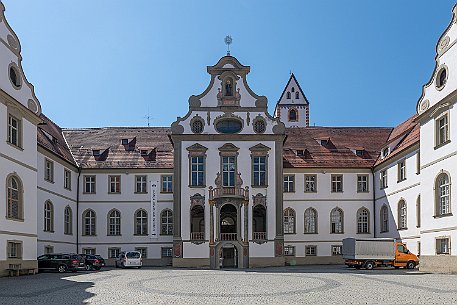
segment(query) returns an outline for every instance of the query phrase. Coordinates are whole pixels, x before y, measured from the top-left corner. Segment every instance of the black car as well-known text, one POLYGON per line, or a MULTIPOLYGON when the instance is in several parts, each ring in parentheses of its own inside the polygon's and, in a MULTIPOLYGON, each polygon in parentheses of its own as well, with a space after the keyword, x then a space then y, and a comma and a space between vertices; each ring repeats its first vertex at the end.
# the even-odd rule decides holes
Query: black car
POLYGON ((38 262, 38 267, 39 271, 50 270, 55 270, 61 273, 68 271, 75 272, 79 270, 85 270, 85 259, 81 255, 72 253, 57 253, 55 254, 46 254, 42 255, 37 258, 38 262))
POLYGON ((83 256, 85 260, 85 267, 88 271, 93 269, 98 270, 102 269, 100 268, 104 266, 105 266, 105 262, 103 258, 99 255, 85 254, 81 254, 81 256, 83 256))

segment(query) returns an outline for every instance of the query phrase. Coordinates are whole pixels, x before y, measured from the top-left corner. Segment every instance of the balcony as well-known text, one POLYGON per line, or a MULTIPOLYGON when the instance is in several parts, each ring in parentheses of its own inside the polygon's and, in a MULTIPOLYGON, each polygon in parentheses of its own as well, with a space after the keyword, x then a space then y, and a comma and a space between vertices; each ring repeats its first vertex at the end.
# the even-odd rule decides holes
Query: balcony
POLYGON ((249 200, 249 191, 248 187, 244 188, 240 187, 217 187, 215 188, 209 187, 209 199, 211 200, 219 198, 227 197, 238 198, 245 200, 249 200))
POLYGON ((191 232, 191 240, 196 241, 203 241, 205 238, 205 233, 203 232, 191 232))
POLYGON ((237 233, 220 233, 220 240, 223 241, 233 241, 237 240, 237 233))
POLYGON ((266 232, 253 232, 253 240, 258 241, 262 241, 267 239, 266 236, 266 232))

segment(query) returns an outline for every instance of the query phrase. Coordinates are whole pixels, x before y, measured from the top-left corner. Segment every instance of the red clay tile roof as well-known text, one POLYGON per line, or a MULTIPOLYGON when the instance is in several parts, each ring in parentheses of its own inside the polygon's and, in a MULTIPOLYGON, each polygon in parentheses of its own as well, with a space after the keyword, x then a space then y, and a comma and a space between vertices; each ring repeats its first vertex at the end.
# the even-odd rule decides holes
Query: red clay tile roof
POLYGON ((420 141, 420 124, 414 121, 418 115, 415 114, 394 128, 387 142, 384 146, 385 148, 389 142, 391 143, 397 140, 400 140, 398 144, 391 150, 388 156, 382 159, 380 156, 374 166, 376 166, 390 159, 420 141))
POLYGON ((393 128, 361 127, 307 127, 305 128, 287 128, 286 133, 287 137, 284 145, 283 162, 284 168, 371 168, 377 160, 381 149, 385 144, 393 128), (364 152, 362 156, 358 156, 351 149, 364 147, 364 152), (323 139, 328 137, 330 140, 328 144, 324 146, 319 143, 317 139, 323 139), (297 156, 296 150, 305 150, 304 156, 297 156))
POLYGON ((59 157, 72 164, 77 167, 77 165, 72 155, 64 137, 61 128, 43 114, 41 114, 40 117, 45 124, 39 124, 37 130, 37 143, 41 146, 50 151, 59 157))
POLYGON ((166 127, 109 127, 106 128, 64 129, 64 133, 75 159, 82 168, 162 168, 169 169, 173 168, 173 148, 168 135, 171 134, 170 128, 166 127), (96 160, 93 154, 93 150, 100 150, 101 156, 96 160), (129 145, 121 145, 121 139, 129 139, 129 145), (147 150, 147 156, 141 156, 141 150, 147 150))

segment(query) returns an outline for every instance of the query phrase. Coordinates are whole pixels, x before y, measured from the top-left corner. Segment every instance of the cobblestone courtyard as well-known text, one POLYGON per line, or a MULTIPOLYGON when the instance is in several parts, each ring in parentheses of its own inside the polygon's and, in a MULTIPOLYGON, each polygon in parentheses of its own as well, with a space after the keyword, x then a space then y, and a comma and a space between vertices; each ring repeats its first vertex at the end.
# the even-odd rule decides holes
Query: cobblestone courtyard
POLYGON ((33 276, 24 276, 17 278, 0 278, 0 304, 180 304, 317 304, 457 304, 457 275, 427 274, 417 271, 386 269, 368 271, 351 269, 341 266, 310 266, 239 270, 225 270, 221 271, 207 270, 173 269, 108 269, 98 272, 81 272, 74 274, 43 273, 33 276))

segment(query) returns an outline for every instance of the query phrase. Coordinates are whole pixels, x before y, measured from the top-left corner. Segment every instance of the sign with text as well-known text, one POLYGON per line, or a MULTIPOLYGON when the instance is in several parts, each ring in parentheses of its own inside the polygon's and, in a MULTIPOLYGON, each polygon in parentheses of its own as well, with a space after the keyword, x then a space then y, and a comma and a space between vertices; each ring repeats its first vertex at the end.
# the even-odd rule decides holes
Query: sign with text
POLYGON ((157 231, 157 217, 158 219, 157 210, 157 203, 158 185, 158 181, 151 183, 151 208, 150 206, 151 214, 151 239, 156 239, 158 238, 157 231))

